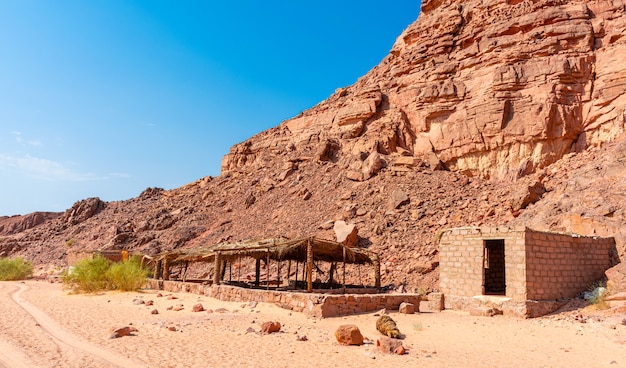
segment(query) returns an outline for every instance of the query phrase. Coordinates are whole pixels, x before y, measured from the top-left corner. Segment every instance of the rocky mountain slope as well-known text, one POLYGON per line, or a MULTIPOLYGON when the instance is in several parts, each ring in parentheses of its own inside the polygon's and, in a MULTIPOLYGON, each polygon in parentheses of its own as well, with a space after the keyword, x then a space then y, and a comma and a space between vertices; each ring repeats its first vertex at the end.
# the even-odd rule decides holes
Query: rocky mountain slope
POLYGON ((437 288, 437 232, 443 228, 484 224, 519 223, 538 229, 615 236, 621 258, 625 258, 626 230, 622 229, 626 215, 626 70, 621 61, 626 54, 626 11, 623 1, 510 0, 430 1, 423 1, 421 15, 400 36, 385 59, 353 85, 339 90, 311 109, 237 145, 224 157, 220 177, 207 177, 170 192, 150 187, 134 200, 105 203, 96 198, 80 201, 59 217, 37 227, 0 238, 0 254, 21 254, 40 264, 63 264, 67 251, 77 247, 91 249, 122 248, 154 254, 167 249, 251 238, 314 235, 333 239, 332 222, 340 219, 357 224, 361 245, 382 253, 383 283, 405 283, 409 289, 437 288))
POLYGON ((6 216, 0 217, 0 236, 15 234, 32 228, 42 224, 47 221, 59 217, 62 213, 48 212, 35 212, 26 215, 6 216))

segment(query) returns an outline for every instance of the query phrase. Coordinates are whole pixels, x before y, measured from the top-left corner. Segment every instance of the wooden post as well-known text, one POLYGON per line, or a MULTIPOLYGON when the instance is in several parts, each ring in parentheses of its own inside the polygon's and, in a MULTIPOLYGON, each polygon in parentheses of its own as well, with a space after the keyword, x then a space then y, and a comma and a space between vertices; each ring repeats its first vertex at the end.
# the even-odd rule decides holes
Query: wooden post
POLYGON ((298 271, 299 263, 300 262, 296 261, 296 265, 295 278, 295 288, 296 290, 298 288, 297 283, 298 279, 298 275, 299 269, 298 271))
POLYGON ((328 282, 331 288, 332 288, 332 284, 334 283, 334 276, 336 265, 336 263, 335 262, 331 262, 330 265, 329 274, 329 278, 328 282))
POLYGON ((154 278, 158 280, 158 279, 162 278, 162 261, 157 259, 155 263, 154 278))
POLYGON ((238 272, 237 281, 240 282, 241 270, 242 269, 241 256, 239 256, 238 263, 239 267, 238 265, 238 272))
POLYGON ((288 260, 287 275, 287 286, 289 286, 289 282, 291 267, 291 260, 288 260))
POLYGON ((260 283, 260 267, 261 261, 260 259, 256 259, 255 268, 255 286, 258 287, 259 287, 260 283))
POLYGON ((163 280, 169 280, 170 272, 170 267, 168 258, 167 257, 164 259, 163 268, 163 280))
POLYGON ((312 281, 313 274, 312 276, 313 264, 313 254, 312 243, 310 239, 308 239, 307 242, 307 292, 312 292, 312 285, 313 279, 312 281))
POLYGON ((185 261, 184 269, 182 277, 183 282, 187 281, 186 280, 186 275, 189 264, 189 261, 185 261))
POLYGON ((269 247, 267 250, 266 269, 267 269, 266 274, 266 289, 269 290, 270 282, 270 258, 269 247))
POLYGON ((282 261, 278 260, 278 264, 277 281, 277 287, 280 287, 281 283, 281 262, 282 261))
POLYGON ((219 285, 221 281, 221 276, 222 274, 221 269, 222 265, 221 254, 220 252, 216 252, 215 256, 214 265, 214 275, 213 284, 215 285, 219 285))
POLYGON ((380 263, 378 255, 373 255, 372 260, 374 271, 375 284, 375 288, 379 288, 381 287, 381 283, 380 281, 381 277, 380 272, 380 263))
POLYGON ((361 276, 361 266, 360 264, 356 264, 358 265, 356 266, 358 271, 359 271, 359 280, 361 280, 361 286, 365 287, 365 283, 363 282, 363 278, 361 276))
POLYGON ((225 277, 227 261, 225 260, 223 260, 221 264, 221 269, 220 267, 221 272, 220 283, 225 277))
POLYGON ((343 282, 342 280, 343 288, 343 292, 345 295, 346 289, 346 252, 345 245, 342 246, 343 254, 343 282))

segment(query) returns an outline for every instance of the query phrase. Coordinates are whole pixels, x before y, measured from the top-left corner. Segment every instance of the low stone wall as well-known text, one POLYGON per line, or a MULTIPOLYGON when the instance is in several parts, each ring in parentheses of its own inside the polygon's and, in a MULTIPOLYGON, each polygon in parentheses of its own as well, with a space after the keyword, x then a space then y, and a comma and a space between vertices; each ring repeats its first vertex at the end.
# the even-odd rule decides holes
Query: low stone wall
MULTIPOLYGON (((400 303, 407 302, 419 306, 420 300, 420 294, 349 294, 351 290, 347 289, 347 294, 334 294, 248 289, 225 285, 219 285, 215 286, 206 284, 149 279, 146 286, 152 289, 173 292, 184 292, 200 294, 224 301, 247 302, 253 301, 257 302, 272 303, 286 309, 301 312, 310 317, 317 318, 322 318, 370 312, 385 308, 389 310, 398 310, 400 303)), ((355 289, 354 291, 362 292, 364 289, 355 289)))
POLYGON ((444 299, 445 309, 471 311, 472 309, 484 307, 491 308, 501 311, 503 315, 525 318, 533 318, 543 316, 553 312, 567 303, 567 300, 535 301, 529 300, 523 301, 507 298, 503 298, 502 302, 491 302, 480 300, 480 296, 474 297, 445 295, 444 299))

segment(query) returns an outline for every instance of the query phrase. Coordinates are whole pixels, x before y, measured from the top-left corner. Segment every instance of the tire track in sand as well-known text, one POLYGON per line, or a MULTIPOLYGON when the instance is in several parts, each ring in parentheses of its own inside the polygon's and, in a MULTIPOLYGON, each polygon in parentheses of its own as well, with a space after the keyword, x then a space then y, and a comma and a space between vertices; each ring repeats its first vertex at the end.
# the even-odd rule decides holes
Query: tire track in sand
POLYGON ((34 366, 29 360, 27 356, 21 351, 15 348, 10 344, 4 341, 0 340, 0 367, 13 368, 30 368, 34 366))
MULTIPOLYGON (((24 299, 20 298, 21 294, 29 288, 25 285, 16 283, 19 289, 11 293, 12 300, 16 303, 35 319, 42 329, 45 332, 58 342, 72 347, 80 351, 90 354, 115 366, 127 368, 139 368, 143 366, 127 358, 123 357, 83 339, 64 330, 58 323, 45 313, 24 299)), ((16 364, 7 364, 11 367, 21 367, 19 360, 16 364)), ((4 355, 0 353, 0 363, 2 363, 2 356, 4 355)))

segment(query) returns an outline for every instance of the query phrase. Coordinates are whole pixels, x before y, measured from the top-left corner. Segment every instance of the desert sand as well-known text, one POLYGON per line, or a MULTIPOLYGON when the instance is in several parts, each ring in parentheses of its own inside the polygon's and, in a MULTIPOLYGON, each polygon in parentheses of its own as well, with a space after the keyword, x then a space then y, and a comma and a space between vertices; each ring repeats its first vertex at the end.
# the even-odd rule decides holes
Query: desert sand
POLYGON ((621 324, 626 315, 595 312, 593 306, 540 318, 526 320, 506 316, 478 317, 455 311, 430 312, 408 315, 390 311, 404 336, 403 344, 409 350, 406 355, 390 355, 377 351, 375 341, 380 335, 375 328, 376 317, 374 313, 317 320, 273 305, 225 302, 193 294, 159 293, 153 289, 130 293, 108 292, 95 295, 72 295, 62 289, 62 284, 44 281, 0 282, 0 366, 9 367, 357 367, 377 366, 393 367, 626 367, 626 325, 621 324), (341 324, 356 324, 368 341, 363 346, 341 346, 335 341, 334 332, 341 324), (282 327, 280 332, 267 335, 259 334, 261 324, 267 321, 279 321, 282 327), (110 338, 112 328, 135 326, 138 331, 131 336, 110 338), (192 313, 192 307, 200 302, 206 310, 192 313), (154 305, 136 304, 135 299, 153 301, 154 305))

